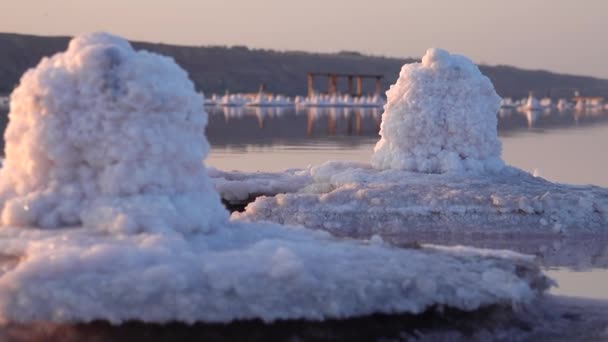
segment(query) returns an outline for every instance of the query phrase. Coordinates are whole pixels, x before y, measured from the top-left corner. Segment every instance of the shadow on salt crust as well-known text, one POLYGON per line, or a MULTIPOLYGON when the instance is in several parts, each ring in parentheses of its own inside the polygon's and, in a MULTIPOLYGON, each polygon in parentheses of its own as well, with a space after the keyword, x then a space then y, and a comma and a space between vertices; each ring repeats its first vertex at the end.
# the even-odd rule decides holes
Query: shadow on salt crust
POLYGON ((10 121, 6 134, 6 159, 0 174, 0 198, 2 209, 0 288, 0 319, 5 323, 42 321, 65 322, 86 322, 101 320, 117 323, 133 320, 148 322, 225 322, 248 319, 264 320, 342 318, 380 313, 420 313, 433 307, 450 307, 468 311, 491 305, 517 305, 529 303, 552 284, 529 257, 513 253, 476 250, 397 249, 386 245, 377 237, 368 242, 338 240, 325 233, 267 223, 230 222, 203 164, 209 146, 203 133, 207 120, 202 101, 184 72, 171 59, 146 52, 133 50, 126 40, 98 32, 72 39, 67 51, 43 60, 37 67, 27 72, 11 97, 10 121))

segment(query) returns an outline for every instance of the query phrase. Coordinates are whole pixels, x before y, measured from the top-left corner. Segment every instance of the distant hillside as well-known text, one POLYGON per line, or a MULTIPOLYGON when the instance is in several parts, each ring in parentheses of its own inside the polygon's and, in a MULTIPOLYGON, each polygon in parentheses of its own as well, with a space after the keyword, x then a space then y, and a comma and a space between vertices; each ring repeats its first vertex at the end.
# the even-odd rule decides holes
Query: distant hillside
MULTIPOLYGON (((307 71, 325 71, 381 74, 385 75, 383 86, 386 90, 397 79, 401 65, 415 60, 367 56, 354 52, 326 54, 299 52, 281 52, 269 50, 251 49, 244 47, 191 47, 149 43, 133 42, 135 48, 148 50, 171 56, 184 68, 188 71, 197 88, 207 93, 223 93, 227 90, 234 92, 255 92, 264 81, 268 91, 290 95, 305 95, 307 90, 306 75, 307 71)), ((526 96, 530 90, 535 91, 538 96, 570 96, 574 89, 579 89, 584 95, 599 95, 608 96, 608 80, 587 77, 558 74, 539 70, 525 70, 507 66, 481 66, 481 71, 490 78, 501 96, 518 98, 526 96)), ((0 34, 0 94, 10 92, 18 82, 20 77, 25 70, 36 65, 43 56, 47 56, 66 49, 69 37, 46 37, 16 34, 0 34)), ((326 83, 319 80, 318 87, 322 90, 326 89, 326 83)), ((370 91, 373 85, 371 81, 363 87, 370 91)))

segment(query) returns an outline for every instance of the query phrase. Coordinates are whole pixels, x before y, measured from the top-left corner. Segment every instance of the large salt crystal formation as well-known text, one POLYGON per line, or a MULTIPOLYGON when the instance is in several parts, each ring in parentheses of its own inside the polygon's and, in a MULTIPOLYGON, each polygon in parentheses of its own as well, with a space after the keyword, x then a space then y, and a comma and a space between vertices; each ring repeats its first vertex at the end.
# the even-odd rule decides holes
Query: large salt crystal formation
POLYGON ((500 107, 500 98, 496 93, 490 80, 482 74, 476 66, 464 56, 454 55, 440 49, 429 49, 420 63, 405 64, 402 68, 398 80, 387 92, 387 103, 383 114, 380 134, 382 138, 377 144, 372 159, 372 166, 381 169, 401 169, 429 173, 439 173, 465 171, 480 171, 500 169, 504 164, 501 159, 501 145, 497 136, 497 120, 496 115, 500 107))
POLYGON ((208 153, 209 145, 203 133, 207 122, 202 99, 196 92, 186 73, 172 59, 144 51, 135 52, 127 41, 110 35, 97 33, 78 37, 72 40, 67 51, 42 60, 37 67, 26 72, 11 97, 10 121, 6 131, 6 158, 0 174, 0 199, 2 225, 18 226, 55 227, 80 225, 124 233, 170 229, 184 232, 207 231, 216 223, 226 220, 227 215, 209 181, 202 161, 208 153))

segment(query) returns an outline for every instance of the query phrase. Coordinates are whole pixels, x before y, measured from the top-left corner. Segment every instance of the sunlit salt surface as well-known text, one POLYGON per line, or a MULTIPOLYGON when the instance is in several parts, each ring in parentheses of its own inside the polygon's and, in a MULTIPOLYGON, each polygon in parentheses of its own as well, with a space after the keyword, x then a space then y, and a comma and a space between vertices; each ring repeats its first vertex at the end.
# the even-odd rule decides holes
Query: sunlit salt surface
POLYGON ((0 174, 0 203, 2 210, 0 288, 0 321, 7 326, 34 323, 86 323, 101 320, 116 324, 135 320, 148 323, 260 321, 341 319, 375 314, 420 313, 448 308, 469 312, 494 306, 514 309, 531 305, 554 283, 540 272, 533 257, 507 251, 480 250, 463 247, 413 246, 409 248, 395 248, 376 235, 365 241, 344 240, 300 227, 230 221, 203 163, 209 148, 204 131, 207 121, 202 99, 185 73, 172 59, 143 51, 135 51, 125 39, 97 32, 73 38, 65 52, 43 59, 37 67, 26 72, 11 97, 9 121, 6 131, 5 158, 0 174))
POLYGON ((90 34, 73 39, 65 52, 43 59, 37 67, 26 72, 11 95, 9 122, 5 132, 5 159, 0 174, 0 196, 1 222, 3 226, 26 226, 53 228, 82 225, 104 231, 126 234, 149 231, 209 232, 227 217, 201 163, 210 149, 205 136, 201 134, 207 124, 207 115, 201 115, 202 99, 195 91, 186 73, 171 59, 150 53, 134 51, 127 41, 106 34, 90 34))
MULTIPOLYGON (((196 240, 203 239, 205 243, 194 243, 191 235, 185 241, 177 235, 165 236, 146 233, 117 239, 102 232, 89 237, 87 231, 67 230, 54 241, 53 232, 43 233, 25 243, 29 239, 15 239, 29 234, 28 230, 10 229, 6 231, 11 238, 3 242, 4 250, 15 254, 3 256, 3 272, 11 272, 14 265, 22 259, 18 256, 20 251, 29 251, 35 256, 25 262, 27 272, 12 279, 25 286, 20 300, 24 302, 23 312, 27 314, 28 309, 40 309, 39 315, 47 315, 50 307, 33 307, 31 300, 43 295, 48 296, 56 303, 53 296, 60 293, 45 287, 45 282, 67 279, 68 283, 59 284, 57 290, 69 287, 69 276, 76 269, 86 270, 78 281, 92 282, 108 290, 112 289, 108 276, 122 276, 124 280, 117 282, 120 287, 133 285, 133 291, 113 293, 119 298, 129 298, 127 305, 140 300, 147 300, 156 307, 162 299, 157 297, 157 289, 170 285, 183 290, 193 278, 183 278, 184 274, 196 273, 197 269, 187 270, 176 265, 186 265, 193 260, 204 263, 210 258, 216 261, 234 257, 231 253, 235 251, 266 244, 280 236, 279 243, 289 244, 295 233, 278 234, 285 228, 258 225, 249 227, 256 231, 252 236, 235 226, 236 232, 223 232, 222 236, 235 234, 246 240, 225 244, 229 239, 214 239, 207 235, 198 235, 196 240), (149 288, 150 293, 144 295, 134 278, 155 286, 149 288), (148 263, 151 259, 172 264, 158 265, 150 270, 148 263), (141 253, 152 258, 132 259, 132 253, 141 253), (122 246, 129 246, 129 252, 125 254, 115 253, 122 246), (167 271, 174 268, 179 273, 172 277, 167 271), (274 228, 278 235, 269 236, 265 234, 274 228), (127 270, 114 267, 123 264, 129 265, 127 270), (191 259, 193 253, 201 259, 191 259), (95 278, 103 271, 103 278, 95 278), (207 254, 210 247, 215 253, 207 254), (139 279, 143 272, 145 280, 139 279)), ((256 117, 240 114, 242 119, 225 116, 221 118, 230 130, 220 138, 213 121, 220 118, 212 116, 208 132, 214 148, 218 148, 218 154, 212 153, 213 165, 222 169, 232 169, 223 166, 215 156, 221 156, 232 161, 235 169, 250 171, 267 168, 281 171, 288 167, 301 167, 302 159, 282 159, 283 156, 314 155, 320 162, 311 161, 307 164, 317 165, 328 159, 355 160, 375 143, 378 126, 378 112, 372 110, 370 116, 349 114, 360 111, 355 108, 353 112, 343 111, 341 117, 326 116, 323 111, 306 111, 317 114, 303 117, 310 123, 304 126, 293 125, 293 119, 303 119, 286 111, 271 110, 267 116, 264 111, 255 111, 256 117), (282 132, 271 125, 281 118, 283 127, 296 128, 291 132, 282 132), (242 129, 232 130, 235 121, 245 124, 246 132, 242 129), (306 144, 312 136, 320 141, 312 145, 306 144), (264 136, 263 142, 255 141, 258 133, 264 136), (342 126, 343 118, 349 118, 348 124, 342 126), (373 135, 372 139, 357 136, 373 135), (285 144, 290 142, 290 147, 284 148, 285 144), (255 150, 265 153, 256 155, 255 150), (304 132, 299 136, 295 132, 304 132), (253 126, 248 119, 253 119, 253 126)), ((606 304, 594 302, 583 303, 579 300, 571 302, 549 298, 550 303, 534 303, 540 310, 516 310, 512 312, 503 308, 483 310, 471 315, 461 312, 441 314, 437 316, 419 316, 426 322, 433 322, 434 326, 426 326, 413 316, 368 317, 361 320, 330 321, 317 325, 307 322, 302 322, 307 329, 300 335, 280 335, 287 338, 318 336, 319 331, 347 339, 364 336, 394 338, 408 336, 423 339, 471 340, 470 331, 479 339, 503 337, 508 340, 518 336, 546 338, 553 336, 601 338, 608 335, 602 326, 605 321, 606 304), (362 331, 361 326, 377 326, 376 330, 362 331), (586 315, 584 320, 576 319, 581 315, 586 315), (412 321, 411 328, 403 322, 412 321), (312 335, 307 335, 308 329, 313 329, 312 335)), ((128 324, 116 329, 102 322, 82 325, 10 324, 0 330, 0 337, 20 337, 28 339, 60 338, 64 340, 81 340, 86 337, 96 337, 115 340, 132 340, 139 336, 152 334, 158 338, 182 336, 234 336, 235 330, 246 329, 248 336, 254 328, 260 333, 265 326, 255 322, 223 326, 206 325, 188 326, 173 325, 159 326, 128 324)), ((601 265, 603 245, 596 240, 589 244, 576 245, 562 240, 540 241, 537 249, 531 246, 519 248, 514 247, 524 245, 500 239, 487 244, 487 248, 504 248, 517 249, 526 253, 537 254, 542 262, 557 267, 564 265, 582 270, 586 269, 589 260, 601 265)), ((251 278, 250 274, 244 274, 233 283, 226 281, 227 270, 218 268, 207 275, 215 278, 221 288, 228 284, 240 284, 251 278)), ((410 239, 391 239, 386 236, 385 241, 410 248, 418 248, 416 243, 410 239)), ((280 324, 269 325, 266 339, 274 337, 286 327, 280 324)), ((63 307, 57 313, 57 320, 67 319, 73 307, 63 307)), ((370 248, 385 249, 384 242, 377 237, 369 240, 370 248)), ((326 236, 312 236, 307 232, 301 236, 311 238, 312 245, 318 245, 326 236)), ((363 248, 365 256, 353 255, 350 260, 361 260, 370 258, 369 249, 363 248)), ((85 291, 76 295, 88 296, 99 288, 94 287, 82 287, 85 291)), ((103 316, 111 320, 121 320, 122 312, 103 316)), ((511 116, 516 131, 521 128, 519 116, 511 116)), ((160 313, 151 306, 147 317, 157 317, 160 313)), ((277 249, 267 257, 280 254, 282 260, 285 254, 277 249)), ((330 259, 314 260, 319 265, 330 263, 330 259)), ((270 272, 277 265, 271 262, 265 270, 270 272)), ((386 257, 381 257, 382 265, 377 268, 386 268, 386 257)), ((258 266, 264 263, 255 258, 250 262, 258 266)), ((123 310, 109 304, 105 310, 123 310)), ((537 118, 534 125, 544 124, 543 118, 537 118)), ((335 246, 331 237, 324 247, 335 246)), ((357 267, 356 263, 347 267, 350 271, 357 267)), ((287 288, 288 293, 298 292, 292 288, 287 288)), ((138 310, 137 304, 127 310, 138 310)), ((317 248, 312 248, 310 253, 318 253, 317 248)), ((161 306, 165 309, 172 308, 170 304, 161 306)), ((458 241, 443 241, 449 245, 458 241)), ((556 125, 565 125, 559 119, 556 125)), ((281 297, 280 290, 273 295, 281 297)), ((299 255, 298 248, 291 250, 299 255)), ((303 240, 297 240, 298 246, 302 244, 303 240)), ((368 154, 361 160, 369 160, 368 154)), ((267 293, 269 287, 262 286, 267 293)), ((527 118, 523 118, 524 123, 529 122, 527 118)), ((242 261, 238 267, 244 267, 242 261)), ((284 296, 288 301, 290 296, 284 296)))
POLYGON ((380 139, 375 147, 371 160, 373 167, 381 169, 398 169, 416 172, 437 173, 472 171, 497 170, 503 167, 501 156, 501 146, 496 134, 497 120, 496 114, 500 107, 500 100, 490 80, 482 74, 474 63, 463 56, 452 54, 442 49, 429 49, 423 57, 420 63, 407 64, 402 67, 398 79, 386 93, 388 102, 384 107, 380 132, 380 139))

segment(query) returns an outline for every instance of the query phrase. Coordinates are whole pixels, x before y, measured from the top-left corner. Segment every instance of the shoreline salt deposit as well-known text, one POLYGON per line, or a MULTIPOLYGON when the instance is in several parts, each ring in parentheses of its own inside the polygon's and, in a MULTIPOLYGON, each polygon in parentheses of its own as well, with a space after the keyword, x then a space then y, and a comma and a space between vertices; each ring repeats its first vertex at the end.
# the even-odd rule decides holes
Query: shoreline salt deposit
POLYGON ((431 308, 446 306, 469 311, 491 305, 524 305, 531 302, 553 284, 541 272, 531 256, 467 249, 396 249, 375 238, 367 242, 343 240, 299 227, 230 221, 202 163, 209 147, 203 132, 207 121, 202 100, 185 73, 171 59, 143 51, 135 52, 125 39, 99 33, 74 38, 67 51, 41 61, 37 67, 27 72, 12 96, 6 139, 6 158, 0 174, 0 202, 3 208, 0 232, 0 321, 8 324, 18 322, 89 322, 102 319, 115 324, 134 320, 146 322, 226 322, 249 319, 261 320, 342 318, 382 313, 420 313, 431 308))

